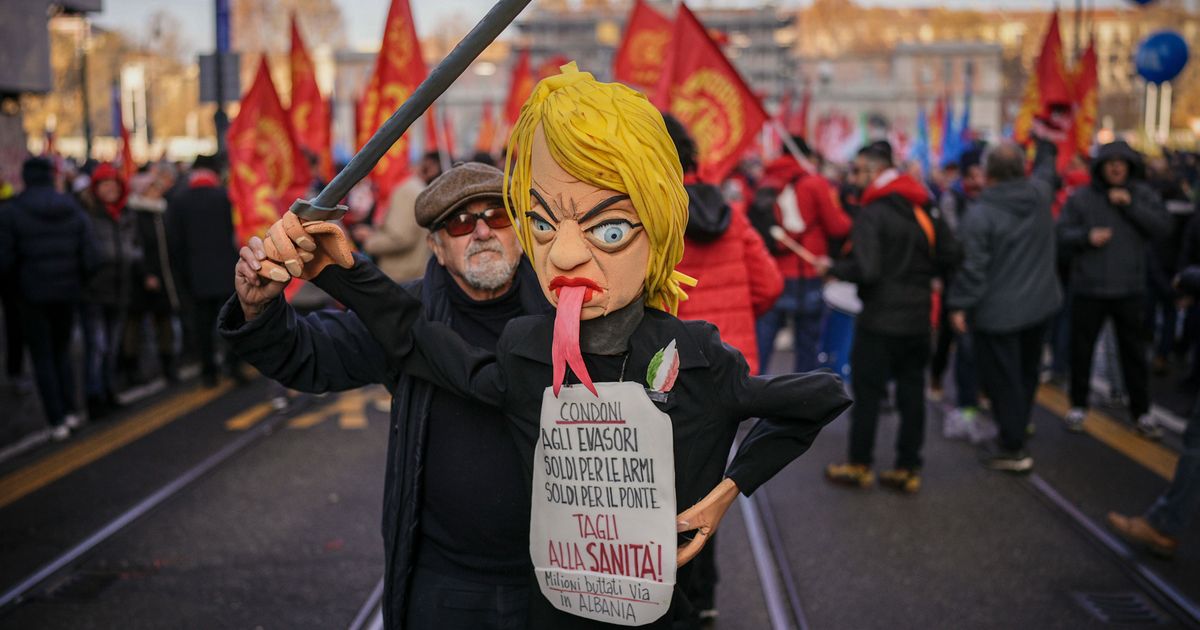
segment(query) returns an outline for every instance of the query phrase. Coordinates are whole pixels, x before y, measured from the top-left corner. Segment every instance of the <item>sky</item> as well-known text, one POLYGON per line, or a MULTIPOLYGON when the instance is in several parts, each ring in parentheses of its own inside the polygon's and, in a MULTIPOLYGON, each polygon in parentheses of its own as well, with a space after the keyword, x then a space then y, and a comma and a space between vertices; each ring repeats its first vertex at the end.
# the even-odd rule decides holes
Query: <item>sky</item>
MULTIPOLYGON (((187 49, 194 53, 211 51, 213 36, 213 0, 104 0, 105 10, 94 17, 95 23, 103 27, 119 29, 134 35, 145 32, 148 16, 160 9, 175 15, 184 27, 187 49)), ((377 47, 382 35, 382 24, 391 0, 334 0, 342 9, 347 29, 347 40, 352 48, 372 49, 377 47)), ((458 14, 474 20, 483 16, 493 3, 488 0, 411 0, 418 33, 426 33, 437 24, 458 14)), ((957 8, 1003 7, 1008 9, 1035 8, 1048 9, 1056 5, 1070 7, 1073 3, 1069 0, 1058 2, 1054 0, 858 0, 863 5, 902 7, 921 6, 943 6, 957 8)), ((754 6, 762 4, 759 0, 697 0, 692 6, 700 8, 708 6, 754 6)), ((1129 6, 1128 0, 1090 0, 1098 7, 1129 6)), ((808 0, 784 0, 777 5, 800 7, 809 4, 808 0)))

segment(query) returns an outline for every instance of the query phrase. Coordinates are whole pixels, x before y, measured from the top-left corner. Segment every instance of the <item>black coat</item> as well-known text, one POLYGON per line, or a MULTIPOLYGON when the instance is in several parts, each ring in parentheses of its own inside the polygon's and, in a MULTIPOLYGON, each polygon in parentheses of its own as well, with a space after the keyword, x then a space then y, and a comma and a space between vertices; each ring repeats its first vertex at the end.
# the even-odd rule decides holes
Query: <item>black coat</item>
POLYGON ((135 216, 143 254, 143 270, 146 275, 158 278, 160 287, 156 292, 144 288, 144 284, 139 284, 134 292, 134 310, 147 310, 158 313, 170 313, 178 308, 178 301, 170 257, 170 249, 167 238, 165 217, 166 203, 165 199, 150 199, 133 196, 129 199, 128 208, 135 216))
POLYGON ((96 244, 91 224, 85 212, 75 200, 47 185, 28 188, 0 209, 0 274, 7 278, 16 273, 20 295, 28 302, 38 304, 74 303, 81 300, 84 289, 97 266, 96 244))
POLYGON ((85 206, 91 222, 95 248, 97 253, 97 268, 84 289, 84 298, 87 302, 113 308, 128 309, 132 304, 136 292, 140 292, 144 281, 143 254, 136 218, 131 210, 124 208, 115 221, 101 203, 90 196, 84 196, 85 206))
POLYGON ((238 259, 231 202, 224 187, 203 186, 185 189, 169 200, 166 225, 168 242, 178 290, 193 299, 222 299, 234 293, 234 275, 232 271, 238 259))
MULTIPOLYGON (((301 317, 282 298, 275 301, 258 318, 247 324, 235 295, 222 309, 218 329, 239 355, 269 377, 299 391, 315 393, 346 390, 377 383, 388 387, 393 397, 387 459, 382 529, 386 561, 384 581, 383 613, 388 628, 399 628, 406 616, 409 590, 420 523, 421 492, 427 427, 435 385, 390 368, 384 351, 354 312, 327 310, 301 317)), ((429 321, 449 322, 454 312, 446 294, 446 274, 433 272, 438 263, 431 257, 423 280, 406 283, 403 289, 420 298, 429 321)), ((524 260, 518 269, 520 300, 527 313, 542 313, 549 309, 532 270, 524 260)))
MULTIPOLYGON (((673 391, 655 405, 671 417, 674 437, 676 500, 680 508, 695 504, 728 475, 746 496, 809 448, 821 428, 850 406, 841 381, 831 373, 792 374, 770 377, 751 376, 744 358, 736 350, 722 343, 715 327, 705 322, 685 322, 658 310, 648 309, 629 341, 629 351, 624 361, 584 354, 596 382, 624 380, 643 383, 652 355, 675 339, 681 363, 673 391), (763 418, 749 433, 727 469, 725 462, 740 422, 751 417, 763 418)), ((554 320, 553 314, 529 316, 510 321, 493 353, 468 345, 447 326, 424 319, 421 302, 393 283, 374 266, 361 260, 350 271, 330 265, 313 282, 354 311, 386 350, 391 367, 432 382, 456 394, 501 409, 507 417, 526 466, 527 481, 532 482, 533 453, 539 434, 542 395, 551 380, 551 343, 554 320)), ((588 628, 609 626, 556 611, 540 594, 532 596, 530 628, 588 628)), ((647 627, 670 627, 671 613, 647 627)), ((683 597, 676 596, 672 606, 683 605, 683 597)))
POLYGON ((950 310, 968 310, 974 328, 988 333, 1006 333, 1024 329, 1046 320, 1061 307, 1062 297, 1056 269, 1056 249, 1054 221, 1051 211, 1056 189, 1055 150, 1046 142, 1040 149, 1033 176, 995 184, 988 187, 963 215, 957 232, 965 253, 965 261, 948 289, 947 304, 950 310))
POLYGON ((1122 141, 1103 146, 1092 164, 1092 184, 1077 189, 1068 199, 1062 211, 1057 228, 1059 249, 1070 259, 1069 287, 1072 294, 1096 298, 1123 298, 1144 295, 1147 288, 1147 270, 1148 249, 1152 243, 1168 236, 1172 226, 1158 193, 1139 178, 1142 170, 1141 156, 1122 141), (1119 207, 1109 202, 1108 189, 1102 174, 1103 165, 1110 160, 1124 160, 1130 164, 1130 175, 1126 186, 1132 198, 1132 204, 1119 207), (1089 240, 1090 229, 1099 227, 1112 228, 1112 239, 1102 247, 1093 247, 1089 240))
POLYGON ((930 334, 932 303, 931 281, 955 271, 962 258, 962 248, 935 209, 928 209, 934 226, 935 242, 933 247, 914 214, 914 205, 924 205, 895 192, 870 201, 856 214, 850 236, 852 244, 850 255, 835 262, 830 274, 840 279, 856 284, 864 308, 856 319, 855 326, 880 334, 902 336, 930 334))

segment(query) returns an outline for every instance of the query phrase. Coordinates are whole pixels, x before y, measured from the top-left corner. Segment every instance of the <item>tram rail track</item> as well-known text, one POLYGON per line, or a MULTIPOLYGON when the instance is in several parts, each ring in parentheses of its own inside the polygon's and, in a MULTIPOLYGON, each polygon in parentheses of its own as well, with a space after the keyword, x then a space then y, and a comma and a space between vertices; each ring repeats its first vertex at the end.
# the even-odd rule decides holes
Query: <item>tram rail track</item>
POLYGON ((50 581, 78 564, 96 549, 133 524, 232 458, 276 432, 286 423, 290 414, 274 412, 257 424, 183 472, 70 547, 5 589, 0 595, 0 618, 37 593, 50 581))

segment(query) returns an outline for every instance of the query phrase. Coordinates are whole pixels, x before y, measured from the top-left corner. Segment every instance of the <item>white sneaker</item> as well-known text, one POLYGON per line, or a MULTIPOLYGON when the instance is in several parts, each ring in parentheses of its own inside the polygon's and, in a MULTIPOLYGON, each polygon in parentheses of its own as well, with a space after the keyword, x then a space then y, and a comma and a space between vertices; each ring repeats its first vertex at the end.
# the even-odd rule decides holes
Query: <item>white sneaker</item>
POLYGON ((77 414, 72 413, 66 415, 64 419, 64 425, 70 429, 73 430, 80 428, 83 424, 82 418, 77 414))
POLYGON ((1137 429, 1140 434, 1147 439, 1156 441, 1162 439, 1163 435, 1162 429, 1158 426, 1156 420, 1152 415, 1147 413, 1139 417, 1137 421, 1137 429))
POLYGON ((1085 431, 1083 426, 1086 415, 1086 409, 1076 407, 1069 410, 1064 419, 1067 429, 1072 432, 1079 433, 1085 431))
POLYGON ((966 429, 966 437, 968 442, 974 445, 978 445, 995 439, 998 434, 998 430, 994 423, 982 414, 974 409, 969 409, 964 411, 964 417, 966 429))
POLYGON ((943 436, 947 439, 955 440, 962 439, 967 439, 969 435, 966 416, 976 412, 972 409, 965 409, 955 408, 945 413, 943 423, 943 436))
POLYGON ((71 433, 71 429, 65 425, 59 425, 53 428, 50 435, 51 439, 56 442, 60 442, 69 438, 71 433))

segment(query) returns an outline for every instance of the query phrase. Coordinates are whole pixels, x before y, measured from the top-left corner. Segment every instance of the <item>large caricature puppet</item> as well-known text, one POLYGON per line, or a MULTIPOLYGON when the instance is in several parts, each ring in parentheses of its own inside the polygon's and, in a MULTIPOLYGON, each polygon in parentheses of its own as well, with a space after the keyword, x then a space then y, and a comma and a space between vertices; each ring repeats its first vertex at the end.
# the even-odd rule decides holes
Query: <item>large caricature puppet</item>
POLYGON ((821 428, 850 405, 838 378, 825 373, 754 377, 740 353, 723 343, 712 324, 680 321, 671 314, 685 295, 679 284, 690 280, 673 269, 682 256, 688 204, 679 160, 660 113, 640 94, 620 84, 601 84, 572 64, 538 84, 515 125, 507 162, 507 205, 523 247, 556 314, 519 318, 509 323, 493 354, 468 345, 447 326, 422 319, 420 303, 366 262, 352 261, 343 238, 323 224, 302 225, 290 214, 270 229, 261 276, 283 278, 283 269, 310 279, 357 313, 387 352, 395 368, 506 412, 530 476, 532 496, 530 551, 540 592, 531 606, 530 628, 606 627, 611 624, 665 627, 687 605, 675 594, 676 571, 700 550, 739 491, 747 495, 808 448, 821 428), (741 420, 759 418, 728 467, 725 462, 741 420), (676 516, 676 505, 693 506, 676 516))

